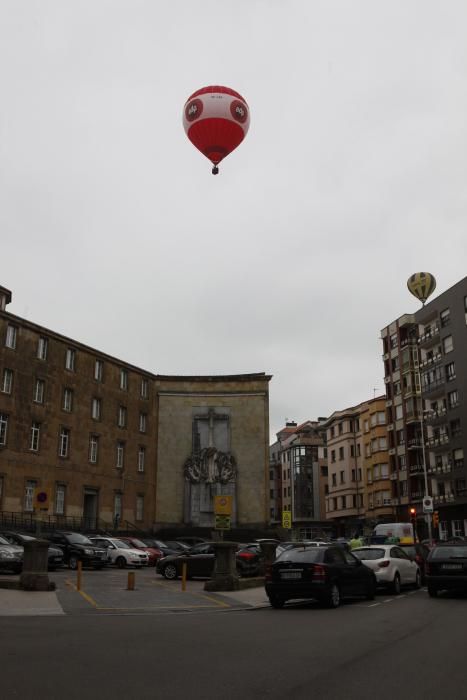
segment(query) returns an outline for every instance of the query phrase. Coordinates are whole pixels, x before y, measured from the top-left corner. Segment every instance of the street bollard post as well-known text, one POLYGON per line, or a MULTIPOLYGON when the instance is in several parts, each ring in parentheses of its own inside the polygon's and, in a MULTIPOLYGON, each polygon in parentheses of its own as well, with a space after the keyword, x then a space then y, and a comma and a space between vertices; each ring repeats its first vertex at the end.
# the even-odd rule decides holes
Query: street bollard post
POLYGON ((79 560, 77 564, 77 591, 81 591, 82 583, 82 561, 79 560))
POLYGON ((187 565, 188 564, 184 563, 182 565, 182 588, 181 586, 182 591, 186 591, 187 570, 187 565))
POLYGON ((135 589, 135 572, 128 572, 128 579, 127 590, 132 591, 136 590, 135 589))

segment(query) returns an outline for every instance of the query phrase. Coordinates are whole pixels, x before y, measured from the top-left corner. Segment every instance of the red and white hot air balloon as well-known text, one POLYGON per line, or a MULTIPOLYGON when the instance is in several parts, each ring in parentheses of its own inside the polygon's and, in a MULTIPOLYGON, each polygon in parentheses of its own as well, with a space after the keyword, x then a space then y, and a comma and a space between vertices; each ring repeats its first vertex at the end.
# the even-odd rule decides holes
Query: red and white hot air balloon
POLYGON ((185 104, 183 112, 183 124, 188 137, 195 147, 213 163, 212 173, 216 175, 219 171, 218 164, 242 142, 248 131, 250 119, 249 108, 243 97, 237 92, 227 87, 221 86, 208 86, 198 90, 191 95, 185 104))

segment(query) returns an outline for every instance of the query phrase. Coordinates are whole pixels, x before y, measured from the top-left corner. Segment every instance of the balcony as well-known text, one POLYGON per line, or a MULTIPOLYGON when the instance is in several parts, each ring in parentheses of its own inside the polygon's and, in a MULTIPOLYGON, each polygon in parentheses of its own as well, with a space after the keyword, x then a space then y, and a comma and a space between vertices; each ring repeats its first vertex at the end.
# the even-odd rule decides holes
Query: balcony
POLYGON ((413 491, 415 492, 411 492, 410 497, 411 501, 415 501, 422 500, 424 496, 424 492, 422 491, 413 491))
POLYGON ((432 356, 432 357, 426 359, 420 363, 420 368, 424 368, 432 366, 437 364, 441 361, 443 357, 441 353, 437 353, 437 354, 432 356))
POLYGON ((433 344, 439 341, 439 333, 440 331, 439 326, 433 324, 427 332, 419 337, 418 341, 419 345, 425 347, 433 344))
POLYGON ((389 480, 396 481, 398 479, 398 475, 397 472, 392 472, 389 477, 391 479, 389 480))
POLYGON ((462 459, 457 459, 459 460, 454 460, 453 466, 457 469, 458 468, 463 468, 464 466, 464 460, 462 459))
POLYGON ((439 447, 448 443, 449 443, 449 435, 444 433, 436 437, 430 437, 426 439, 425 446, 429 448, 434 448, 439 447))
POLYGON ((425 414, 425 420, 430 423, 436 421, 441 418, 445 416, 447 412, 447 410, 446 406, 440 406, 439 408, 435 410, 427 411, 425 414))
POLYGON ((429 383, 424 384, 422 388, 423 396, 431 395, 429 396, 440 395, 445 392, 445 387, 446 379, 443 377, 438 377, 437 379, 429 383))
POLYGON ((416 474, 424 474, 424 468, 422 464, 413 464, 415 465, 410 465, 409 469, 411 475, 416 474))
POLYGON ((411 439, 407 441, 407 446, 409 450, 414 449, 419 449, 422 447, 421 438, 417 437, 415 438, 411 438, 411 439))
POLYGON ((451 461, 449 461, 441 465, 429 466, 427 469, 427 474, 434 475, 438 476, 444 474, 450 473, 452 471, 453 465, 451 461))
POLYGON ((447 493, 449 494, 439 495, 434 495, 433 497, 433 501, 435 505, 447 503, 452 503, 455 499, 455 494, 453 493, 447 493))

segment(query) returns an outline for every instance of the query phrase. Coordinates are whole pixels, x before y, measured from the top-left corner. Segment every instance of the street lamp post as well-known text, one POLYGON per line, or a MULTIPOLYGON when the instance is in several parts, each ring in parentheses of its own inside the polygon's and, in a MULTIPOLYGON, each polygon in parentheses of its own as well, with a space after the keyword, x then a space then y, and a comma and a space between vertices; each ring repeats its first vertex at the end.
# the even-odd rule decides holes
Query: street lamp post
MULTIPOLYGON (((436 280, 430 273, 420 272, 412 275, 407 282, 407 286, 411 294, 421 301, 423 306, 436 287, 436 280)), ((421 351, 417 338, 417 367, 416 367, 420 398, 420 420, 422 451, 422 456, 424 479, 424 488, 425 498, 429 498, 427 466, 426 459, 425 441, 424 420, 424 408, 421 373, 420 369, 421 363, 421 351)), ((432 525, 430 513, 426 513, 426 517, 429 539, 432 540, 432 525)))

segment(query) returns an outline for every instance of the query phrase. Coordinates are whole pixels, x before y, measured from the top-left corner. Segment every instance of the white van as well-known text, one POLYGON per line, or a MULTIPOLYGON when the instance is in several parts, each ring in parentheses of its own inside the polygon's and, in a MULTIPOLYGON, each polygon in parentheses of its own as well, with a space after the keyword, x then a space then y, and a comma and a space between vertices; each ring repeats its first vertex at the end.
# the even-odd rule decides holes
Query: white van
POLYGON ((378 524, 374 529, 373 536, 378 537, 383 537, 387 538, 392 537, 399 538, 399 542, 402 544, 414 544, 414 536, 413 527, 411 523, 404 522, 400 523, 386 523, 378 524))

